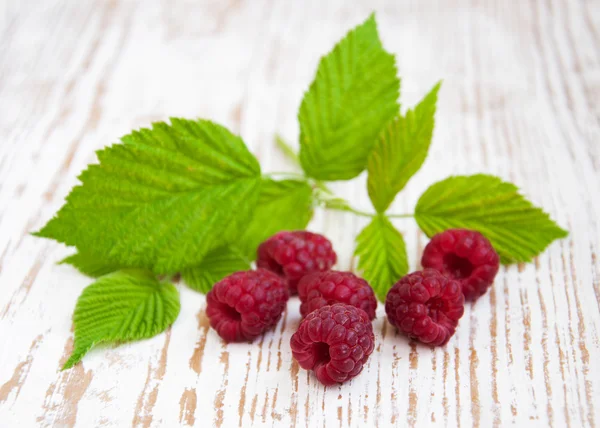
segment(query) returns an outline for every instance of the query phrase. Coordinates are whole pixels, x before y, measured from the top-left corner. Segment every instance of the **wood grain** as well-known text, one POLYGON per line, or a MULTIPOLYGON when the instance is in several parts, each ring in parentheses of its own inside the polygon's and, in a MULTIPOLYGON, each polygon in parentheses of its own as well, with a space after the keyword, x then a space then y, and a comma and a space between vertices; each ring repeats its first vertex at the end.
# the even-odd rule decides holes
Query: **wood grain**
MULTIPOLYGON (((31 0, 4 3, 0 11, 0 426, 290 426, 294 427, 415 426, 598 426, 600 394, 600 178, 600 1, 536 0, 304 1, 75 1, 31 0), (292 299, 280 324, 255 344, 224 344, 210 328, 204 313, 205 297, 179 284, 182 306, 180 317, 166 333, 142 342, 94 350, 72 371, 58 371, 72 349, 71 313, 78 295, 90 280, 58 262, 71 250, 28 235, 54 215, 85 165, 95 160, 94 151, 116 141, 129 130, 172 116, 213 118, 241 134, 267 172, 294 169, 271 141, 276 132, 297 144, 296 111, 322 53, 375 9, 385 46, 397 55, 402 82, 402 106, 412 106, 439 78, 443 80, 432 148, 426 164, 392 205, 395 212, 410 212, 426 186, 451 174, 492 173, 519 184, 525 194, 571 232, 568 238, 552 245, 532 263, 501 269, 492 291, 467 309, 455 337, 444 349, 430 349, 397 335, 380 308, 374 324, 377 345, 362 375, 344 386, 325 388, 293 361, 288 343, 300 320, 298 300, 292 299)), ((330 237, 338 253, 340 270, 354 268, 353 239, 366 221, 348 214, 318 211, 309 227, 330 237)), ((406 238, 411 266, 415 270, 426 239, 411 219, 394 221, 406 238)), ((334 190, 364 210, 370 210, 364 177, 349 183, 333 183, 334 190)))

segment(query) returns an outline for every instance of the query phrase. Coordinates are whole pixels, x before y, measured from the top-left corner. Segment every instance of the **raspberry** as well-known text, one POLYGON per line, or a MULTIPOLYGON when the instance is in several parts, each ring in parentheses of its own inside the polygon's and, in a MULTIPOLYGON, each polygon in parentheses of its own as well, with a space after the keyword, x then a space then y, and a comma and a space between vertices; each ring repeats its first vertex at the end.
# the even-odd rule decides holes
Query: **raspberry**
POLYGON ((258 248, 257 267, 268 269, 285 278, 291 294, 296 294, 298 281, 305 275, 315 271, 326 271, 335 263, 337 258, 330 241, 324 236, 306 231, 283 231, 276 234, 264 242, 258 248))
POLYGON ((422 258, 422 267, 427 268, 432 268, 453 279, 459 281, 466 300, 474 301, 486 292, 492 284, 499 269, 499 257, 489 241, 480 232, 462 229, 450 229, 434 236, 425 248, 422 258))
POLYGON ((370 285, 365 280, 358 277, 350 272, 328 271, 313 273, 305 276, 301 279, 298 285, 298 293, 302 303, 300 309, 302 316, 305 316, 311 312, 324 306, 339 303, 345 303, 361 309, 365 311, 371 320, 375 318, 375 312, 377 305, 377 300, 370 285))
POLYGON ((230 342, 250 341, 275 325, 279 320, 285 308, 288 297, 287 288, 281 278, 269 271, 262 269, 254 271, 245 271, 237 272, 226 277, 217 283, 207 295, 207 306, 206 313, 210 321, 210 324, 225 341, 230 342))
POLYGON ((363 310, 347 304, 335 304, 322 307, 308 314, 300 324, 297 331, 292 335, 290 343, 293 355, 301 367, 307 370, 313 370, 318 380, 325 385, 329 385, 346 382, 359 374, 374 348, 374 335, 371 323, 368 316, 363 310))
POLYGON ((424 343, 436 346, 445 345, 455 332, 458 321, 462 316, 464 311, 464 297, 458 282, 444 276, 434 269, 426 269, 402 277, 390 290, 387 295, 385 307, 389 322, 408 336, 419 340, 424 343))

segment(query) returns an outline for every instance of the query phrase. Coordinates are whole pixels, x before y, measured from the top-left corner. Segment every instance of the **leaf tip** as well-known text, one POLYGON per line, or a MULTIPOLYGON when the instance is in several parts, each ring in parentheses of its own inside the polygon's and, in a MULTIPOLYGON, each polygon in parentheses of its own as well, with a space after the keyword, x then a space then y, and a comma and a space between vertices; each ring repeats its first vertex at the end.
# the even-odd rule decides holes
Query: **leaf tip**
POLYGON ((40 229, 36 231, 30 233, 31 236, 39 238, 52 239, 57 241, 58 242, 62 242, 54 236, 51 230, 49 230, 49 226, 50 222, 44 226, 40 229))
POLYGON ((67 370, 71 368, 75 365, 80 362, 81 358, 81 356, 77 354, 72 354, 62 367, 60 371, 63 371, 67 370))
POLYGON ((377 291, 376 293, 376 297, 380 303, 385 304, 387 295, 388 290, 390 289, 384 291, 386 292, 384 294, 383 291, 377 291))
POLYGON ((558 239, 567 238, 565 237, 569 236, 569 231, 557 225, 557 233, 558 239))
POLYGON ((66 257, 55 263, 58 265, 71 264, 72 264, 72 259, 73 255, 66 257))

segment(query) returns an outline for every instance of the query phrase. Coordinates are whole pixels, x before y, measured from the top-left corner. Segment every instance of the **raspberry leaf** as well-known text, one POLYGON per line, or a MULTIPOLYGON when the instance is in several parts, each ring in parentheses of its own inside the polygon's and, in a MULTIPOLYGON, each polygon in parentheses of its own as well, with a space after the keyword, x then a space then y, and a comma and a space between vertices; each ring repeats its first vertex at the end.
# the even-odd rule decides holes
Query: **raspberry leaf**
POLYGON ((358 270, 362 272, 362 276, 369 282, 380 301, 385 301, 387 292, 394 284, 398 280, 408 272, 408 262, 405 243, 401 234, 384 214, 377 214, 372 220, 361 232, 356 239, 357 245, 354 254, 359 257, 358 270))
POLYGON ((82 273, 93 278, 97 278, 105 275, 120 269, 120 265, 108 262, 107 262, 96 256, 89 253, 78 252, 58 262, 61 264, 70 264, 82 273))
POLYGON ((179 292, 172 284, 159 282, 150 271, 128 270, 118 271, 102 277, 84 290, 77 302, 73 317, 74 325, 74 341, 73 352, 63 368, 67 369, 78 363, 91 348, 103 343, 117 343, 150 338, 165 330, 177 317, 180 309, 179 292))
POLYGON ((199 263, 208 252, 236 239, 250 218, 257 201, 260 189, 260 165, 241 140, 222 126, 203 120, 193 121, 180 119, 171 119, 171 124, 155 123, 152 128, 136 131, 122 138, 123 144, 114 145, 98 152, 99 164, 90 166, 79 177, 82 183, 71 191, 65 204, 58 213, 37 235, 75 246, 81 251, 93 253, 112 263, 122 266, 152 269, 157 273, 172 273, 199 263))
MULTIPOLYGON (((238 238, 237 243, 212 250, 196 265, 182 269, 181 274, 187 285, 200 292, 207 293, 215 283, 227 275, 237 271, 250 269, 250 261, 256 259, 256 250, 259 244, 272 235, 282 230, 291 230, 304 229, 313 215, 312 198, 312 188, 306 181, 296 180, 288 180, 276 181, 269 179, 264 179, 261 188, 259 203, 254 212, 252 219, 238 238)), ((89 253, 78 252, 62 260, 60 264, 70 264, 86 275, 96 278, 118 270, 124 266, 114 263, 108 262, 100 257, 89 253)))
POLYGON ((398 192, 402 190, 413 175, 419 170, 426 158, 432 138, 436 108, 437 94, 441 84, 440 81, 413 110, 408 110, 405 116, 399 116, 387 125, 380 134, 369 157, 368 164, 368 192, 375 209, 379 212, 385 212, 393 201, 398 192))
POLYGON ((245 258, 253 261, 256 257, 256 251, 259 244, 274 234, 282 230, 295 230, 304 229, 312 218, 313 212, 312 187, 304 180, 285 180, 277 181, 269 179, 264 179, 262 185, 258 203, 254 211, 252 219, 244 228, 243 232, 235 244, 245 258))
POLYGON ((211 251, 200 264, 192 268, 187 268, 182 270, 181 274, 184 281, 188 286, 195 290, 205 294, 211 290, 214 284, 228 275, 238 271, 248 270, 251 268, 250 263, 236 248, 230 247, 221 247, 221 248, 211 251))
POLYGON ((380 130, 399 113, 398 101, 400 84, 397 73, 394 57, 383 49, 378 33, 375 18, 372 14, 365 22, 349 32, 319 64, 315 78, 305 94, 299 110, 300 136, 300 159, 302 167, 308 176, 321 180, 346 180, 357 176, 365 169, 368 156, 380 130))
POLYGON ((479 231, 489 239, 505 264, 517 262, 527 262, 540 253, 554 240, 567 236, 568 232, 559 227, 542 209, 536 207, 522 196, 515 185, 505 182, 495 176, 479 174, 470 176, 455 176, 434 184, 421 196, 415 209, 415 218, 421 229, 430 237, 451 228, 465 228, 479 231))

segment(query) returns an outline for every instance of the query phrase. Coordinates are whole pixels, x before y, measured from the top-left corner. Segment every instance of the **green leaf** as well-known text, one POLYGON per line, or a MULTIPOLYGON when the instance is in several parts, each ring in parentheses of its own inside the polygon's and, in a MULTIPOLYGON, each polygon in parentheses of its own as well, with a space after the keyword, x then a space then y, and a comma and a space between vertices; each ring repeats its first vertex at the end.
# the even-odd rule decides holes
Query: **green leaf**
MULTIPOLYGON (((212 250, 197 265, 181 269, 182 276, 187 285, 200 292, 207 293, 217 281, 234 272, 250 269, 250 261, 256 259, 256 250, 259 244, 275 233, 281 230, 293 230, 304 229, 312 216, 312 188, 306 181, 292 180, 275 181, 270 179, 265 179, 261 187, 260 202, 255 211, 254 216, 236 243, 212 250)), ((98 256, 79 252, 64 259, 61 263, 70 264, 86 275, 93 277, 99 277, 123 268, 123 266, 105 261, 98 256)))
POLYGON ((184 282, 193 289, 206 294, 211 290, 214 284, 228 275, 238 271, 247 270, 251 269, 249 261, 242 256, 236 248, 226 247, 222 247, 209 253, 200 264, 192 268, 186 268, 181 272, 184 282))
POLYGON ((426 158, 431 141, 434 127, 434 117, 436 109, 437 95, 441 82, 435 86, 417 106, 414 110, 409 110, 404 117, 400 115, 382 131, 369 157, 368 164, 368 192, 374 206, 378 212, 385 212, 393 201, 398 192, 403 189, 411 177, 419 170, 426 158))
POLYGON ((236 242, 227 247, 220 248, 209 253, 198 265, 182 270, 182 276, 185 282, 192 288, 203 293, 208 293, 214 284, 226 276, 237 271, 250 269, 250 261, 255 259, 258 245, 274 234, 282 230, 293 230, 304 229, 313 215, 312 200, 312 188, 306 181, 296 180, 285 180, 277 181, 264 178, 258 204, 250 221, 236 242))
POLYGON ((97 278, 118 270, 122 267, 117 264, 107 262, 94 255, 86 253, 77 252, 59 262, 59 264, 70 264, 82 273, 93 278, 97 278))
POLYGON ((503 182, 500 178, 488 175, 479 174, 470 176, 455 176, 434 184, 420 197, 415 210, 415 217, 421 229, 430 237, 449 228, 463 228, 477 230, 489 239, 500 256, 503 263, 527 262, 540 253, 554 240, 565 237, 568 233, 551 220, 545 212, 533 205, 518 193, 518 188, 511 183, 503 182))
POLYGON ((114 145, 98 152, 99 164, 90 166, 79 177, 83 185, 74 188, 67 198, 67 202, 58 213, 37 235, 53 239, 122 266, 147 268, 159 273, 172 273, 199 263, 208 252, 236 239, 249 220, 258 199, 261 181, 259 164, 240 139, 221 126, 205 120, 194 121, 171 118, 171 124, 155 123, 151 129, 142 129, 122 138, 123 144, 114 145))
POLYGON ((261 188, 260 197, 251 221, 247 224, 235 245, 246 258, 252 260, 256 259, 256 251, 259 244, 274 234, 282 230, 298 230, 306 227, 313 215, 312 198, 312 188, 306 181, 298 180, 286 180, 276 181, 269 179, 264 179, 261 188))
POLYGON ((303 99, 299 112, 300 134, 300 158, 302 166, 308 176, 322 180, 346 180, 357 176, 365 169, 368 156, 380 130, 399 113, 398 101, 400 84, 397 74, 394 57, 383 49, 378 33, 375 16, 371 15, 365 22, 349 32, 319 64, 315 78, 303 99))
POLYGON ((178 291, 172 284, 158 282, 153 274, 147 271, 129 270, 115 272, 102 277, 84 290, 77 302, 73 317, 74 325, 74 341, 73 352, 63 368, 67 369, 78 363, 91 348, 100 344, 133 341, 152 337, 165 330, 177 318, 180 308, 178 291))
POLYGON ((358 268, 362 273, 363 278, 369 282, 380 301, 384 301, 388 291, 394 284, 398 280, 408 272, 408 263, 405 242, 400 232, 396 230, 387 217, 382 214, 377 214, 372 220, 361 232, 356 239, 357 245, 354 254, 359 257, 358 268))

